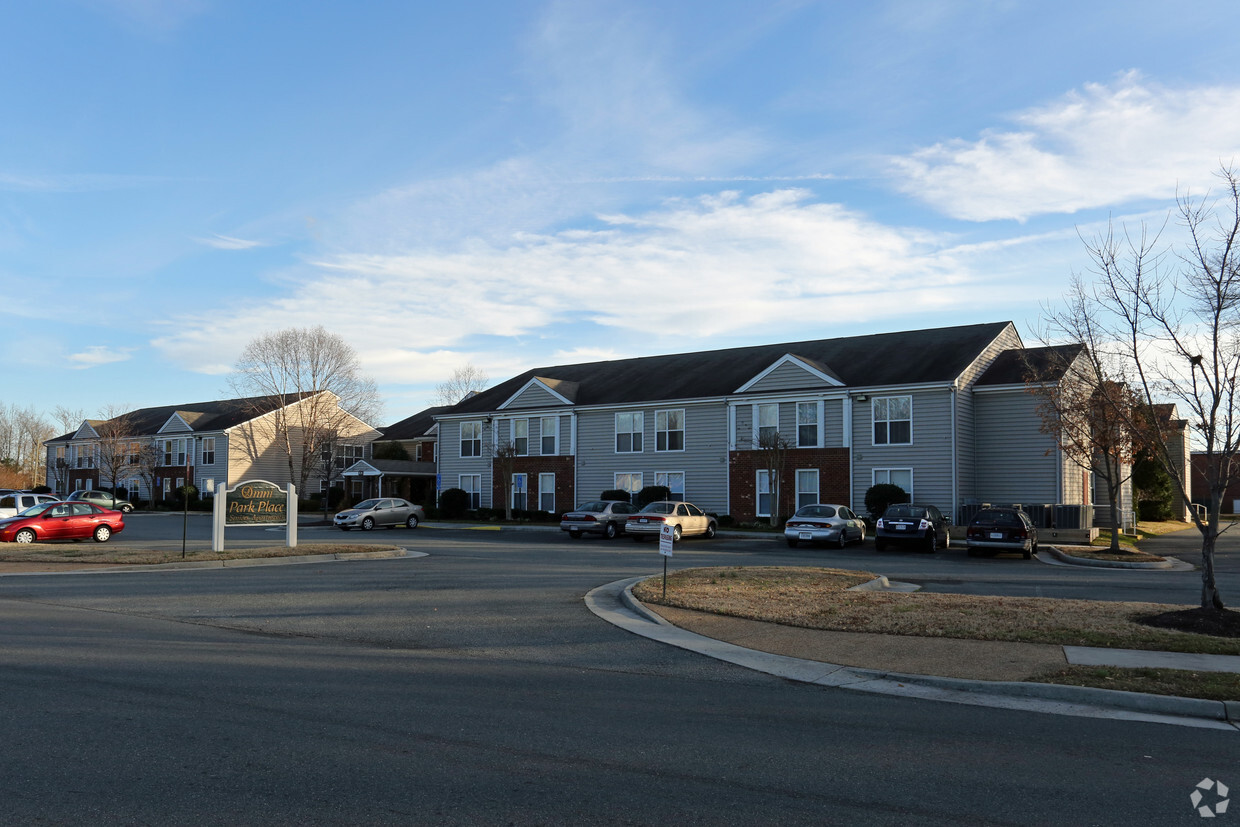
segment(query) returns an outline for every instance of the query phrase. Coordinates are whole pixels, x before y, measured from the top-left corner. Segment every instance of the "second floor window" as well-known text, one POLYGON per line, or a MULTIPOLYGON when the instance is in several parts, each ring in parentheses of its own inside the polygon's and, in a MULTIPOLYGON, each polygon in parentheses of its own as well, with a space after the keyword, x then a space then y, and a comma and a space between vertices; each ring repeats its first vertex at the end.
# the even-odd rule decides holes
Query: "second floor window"
POLYGON ((517 419, 512 421, 512 440, 516 456, 527 456, 529 452, 529 419, 517 419))
POLYGON ((758 446, 771 446, 779 431, 778 422, 779 407, 777 403, 757 404, 755 413, 757 442, 758 446))
POLYGON ((656 411, 656 451, 683 451, 685 446, 684 409, 656 411))
POLYGON ((643 451, 643 434, 644 416, 642 412, 622 412, 615 415, 616 446, 614 450, 618 453, 639 453, 643 451))
POLYGON ((163 466, 183 466, 186 464, 185 439, 164 440, 164 446, 163 466))
POLYGON ((541 454, 548 456, 558 454, 558 428, 559 422, 558 417, 543 417, 540 421, 541 447, 541 454))
POLYGON ((873 445, 904 445, 911 444, 911 396, 878 397, 872 400, 873 438, 873 445))
POLYGON ((815 402, 797 403, 797 447, 818 447, 819 441, 819 429, 818 404, 815 402))
POLYGON ((461 423, 460 452, 460 457, 481 457, 482 422, 478 421, 461 423))
POLYGON ((215 438, 208 437, 202 440, 202 464, 207 465, 211 465, 215 463, 215 438))

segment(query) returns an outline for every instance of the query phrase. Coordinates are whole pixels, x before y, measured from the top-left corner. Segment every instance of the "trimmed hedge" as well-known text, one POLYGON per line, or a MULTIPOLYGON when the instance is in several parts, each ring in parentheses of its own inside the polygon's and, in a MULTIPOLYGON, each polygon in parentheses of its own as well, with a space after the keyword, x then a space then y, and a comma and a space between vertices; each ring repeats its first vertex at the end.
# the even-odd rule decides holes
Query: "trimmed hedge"
POLYGON ((909 495, 900 486, 888 483, 874 485, 868 489, 865 495, 865 506, 872 521, 877 520, 890 504, 905 503, 910 501, 909 495))

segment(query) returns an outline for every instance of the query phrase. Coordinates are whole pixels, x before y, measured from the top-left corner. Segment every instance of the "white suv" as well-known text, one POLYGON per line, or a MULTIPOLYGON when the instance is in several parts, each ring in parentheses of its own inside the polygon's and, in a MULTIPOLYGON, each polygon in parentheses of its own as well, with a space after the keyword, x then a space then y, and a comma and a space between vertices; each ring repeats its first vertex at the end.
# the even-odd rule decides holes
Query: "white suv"
POLYGON ((125 500, 118 499, 109 491, 98 489, 92 490, 78 490, 71 493, 67 499, 92 503, 102 508, 116 510, 126 514, 134 510, 133 504, 125 500))
POLYGON ((41 505, 59 501, 58 497, 52 495, 15 491, 2 491, 0 495, 0 518, 12 517, 29 507, 36 505, 41 505))

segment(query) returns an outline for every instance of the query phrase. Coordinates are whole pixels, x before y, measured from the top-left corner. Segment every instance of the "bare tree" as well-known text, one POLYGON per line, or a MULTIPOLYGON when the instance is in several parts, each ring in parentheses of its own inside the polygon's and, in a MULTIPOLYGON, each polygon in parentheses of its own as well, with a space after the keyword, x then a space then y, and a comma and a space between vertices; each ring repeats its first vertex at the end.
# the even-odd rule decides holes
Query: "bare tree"
POLYGON ((63 434, 75 431, 85 419, 85 412, 82 408, 70 409, 58 404, 53 410, 52 416, 55 421, 61 428, 61 434, 63 434))
POLYGON ((356 421, 375 422, 382 411, 376 384, 362 372, 356 352, 343 339, 320 326, 312 328, 291 328, 258 337, 249 343, 235 366, 230 385, 238 395, 249 399, 254 417, 248 425, 252 439, 250 443, 255 452, 273 444, 287 464, 288 476, 304 492, 309 480, 323 475, 323 447, 357 430, 356 421))
POLYGON ((436 386, 436 405, 451 406, 462 401, 469 396, 484 389, 489 381, 489 376, 470 362, 453 370, 452 377, 436 386))
POLYGON ((509 442, 497 445, 491 450, 492 468, 493 477, 498 478, 500 492, 504 505, 505 519, 509 521, 513 520, 513 503, 512 480, 519 456, 515 443, 509 442))
POLYGON ((771 493, 770 525, 778 527, 782 513, 783 476, 789 449, 793 447, 791 439, 775 430, 761 429, 753 446, 760 454, 758 468, 767 472, 771 493))
MULTIPOLYGON (((157 497, 156 482, 160 477, 163 464, 163 451, 157 440, 149 440, 139 444, 134 467, 147 490, 150 500, 153 504, 157 497)), ((129 492, 132 499, 136 496, 135 492, 129 492)))
POLYGON ((113 405, 106 408, 100 414, 101 421, 95 426, 95 431, 98 436, 97 452, 100 477, 108 482, 110 490, 115 494, 120 486, 119 481, 130 473, 136 464, 139 451, 139 436, 136 432, 136 424, 128 407, 113 405))
MULTIPOLYGON (((1218 172, 1225 192, 1218 199, 1181 194, 1177 199, 1178 220, 1186 232, 1184 244, 1162 246, 1159 232, 1151 235, 1143 225, 1138 234, 1109 231, 1086 242, 1096 280, 1092 286, 1077 281, 1071 299, 1085 307, 1098 332, 1100 344, 1125 359, 1149 411, 1170 400, 1186 412, 1204 448, 1203 471, 1210 498, 1203 512, 1191 510, 1192 518, 1201 535, 1202 609, 1223 609, 1223 602, 1216 583, 1214 561, 1216 541, 1221 532, 1219 516, 1225 490, 1240 474, 1236 453, 1240 452, 1240 249, 1240 173, 1226 165, 1218 172)), ((1191 489, 1175 444, 1178 435, 1169 419, 1149 416, 1152 449, 1169 474, 1184 505, 1191 508, 1191 489)))

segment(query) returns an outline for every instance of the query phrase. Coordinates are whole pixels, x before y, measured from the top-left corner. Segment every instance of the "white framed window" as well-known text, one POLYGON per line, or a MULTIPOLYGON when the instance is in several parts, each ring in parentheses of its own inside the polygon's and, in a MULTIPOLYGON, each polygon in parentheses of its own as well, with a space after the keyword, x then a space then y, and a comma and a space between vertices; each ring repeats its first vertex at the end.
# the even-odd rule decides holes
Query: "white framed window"
POLYGON ((655 485, 669 488, 671 498, 675 500, 685 500, 685 476, 684 472, 676 472, 656 472, 655 477, 655 485))
POLYGON ((483 423, 479 421, 467 421, 460 424, 460 457, 481 457, 481 450, 483 423))
POLYGON ((186 466, 186 439, 170 439, 164 440, 163 451, 163 466, 186 466))
POLYGON ((214 437, 204 437, 202 440, 202 465, 211 465, 215 463, 215 445, 216 441, 214 437))
POLYGON ((209 497, 214 495, 215 491, 215 479, 207 477, 201 480, 201 484, 200 493, 209 497))
POLYGON ((467 474, 465 475, 459 475, 459 487, 469 495, 469 507, 472 509, 477 509, 481 507, 481 474, 467 474))
POLYGON ((819 503, 819 471, 815 469, 797 469, 796 474, 796 504, 798 509, 803 506, 819 503))
POLYGON ((656 411, 656 451, 683 451, 685 447, 685 414, 684 409, 673 409, 671 410, 656 411))
POLYGON ((643 442, 644 412, 619 412, 615 414, 616 453, 643 453, 643 442))
POLYGON ((512 508, 518 510, 526 510, 528 506, 527 493, 528 495, 528 476, 524 473, 514 473, 512 476, 512 508))
POLYGON ((172 478, 168 477, 164 477, 162 480, 162 492, 165 498, 169 496, 172 490, 172 478))
POLYGON ((540 422, 540 428, 541 454, 545 456, 558 455, 559 417, 541 417, 540 422))
POLYGON ((821 443, 820 414, 821 404, 817 402, 801 402, 796 405, 797 425, 797 447, 820 447, 821 443))
POLYGON ((769 517, 771 513, 772 502, 771 477, 769 470, 758 470, 756 474, 755 491, 755 516, 769 517))
POLYGON ((754 417, 755 429, 755 441, 758 446, 770 445, 779 431, 779 405, 775 403, 756 404, 754 417))
POLYGON ((628 492, 632 500, 643 487, 643 474, 640 472, 620 472, 614 474, 614 488, 628 492))
POLYGON ((538 479, 539 493, 538 491, 540 511, 555 512, 555 473, 540 473, 538 479))
POLYGON ((874 468, 872 475, 872 485, 885 484, 895 484, 904 490, 912 502, 914 493, 913 488, 913 468, 874 468))
POLYGON ((895 396, 893 397, 880 397, 872 399, 873 445, 906 445, 912 443, 911 414, 911 396, 895 396))
POLYGON ((512 443, 514 447, 514 451, 517 456, 528 456, 529 452, 529 419, 514 419, 511 424, 512 432, 512 443))

